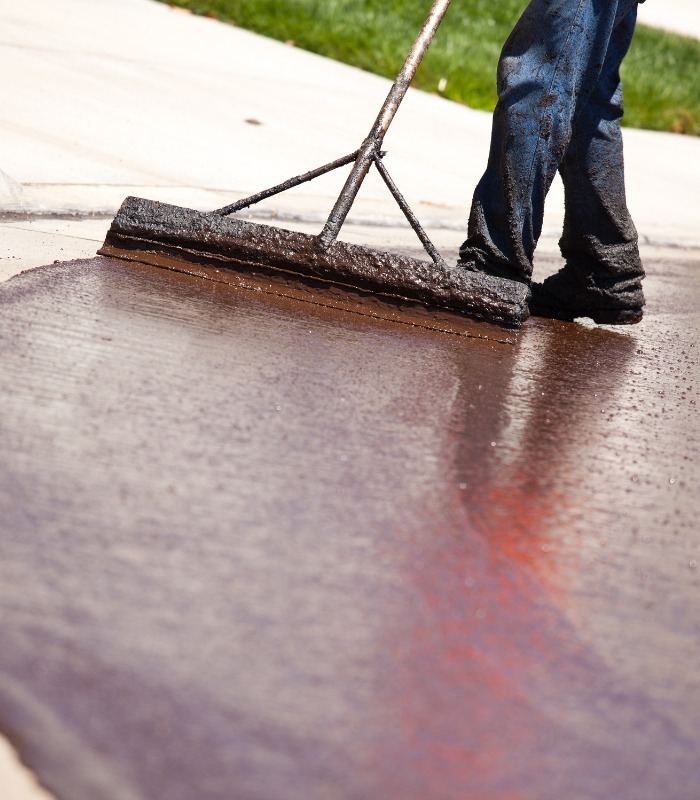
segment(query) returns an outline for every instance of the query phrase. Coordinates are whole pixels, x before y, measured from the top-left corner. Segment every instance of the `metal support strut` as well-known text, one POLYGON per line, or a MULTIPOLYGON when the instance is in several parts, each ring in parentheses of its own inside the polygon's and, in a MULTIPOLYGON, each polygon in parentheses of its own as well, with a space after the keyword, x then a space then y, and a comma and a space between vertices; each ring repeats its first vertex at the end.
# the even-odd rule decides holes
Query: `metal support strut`
POLYGON ((389 190, 423 245, 425 250, 437 266, 445 266, 444 260, 428 236, 400 191, 389 174, 381 159, 381 154, 374 161, 376 167, 389 190))
POLYGON ((282 183, 219 209, 211 213, 223 216, 242 210, 263 200, 314 179, 338 168, 353 162, 356 158, 359 150, 316 169, 290 179, 282 183))

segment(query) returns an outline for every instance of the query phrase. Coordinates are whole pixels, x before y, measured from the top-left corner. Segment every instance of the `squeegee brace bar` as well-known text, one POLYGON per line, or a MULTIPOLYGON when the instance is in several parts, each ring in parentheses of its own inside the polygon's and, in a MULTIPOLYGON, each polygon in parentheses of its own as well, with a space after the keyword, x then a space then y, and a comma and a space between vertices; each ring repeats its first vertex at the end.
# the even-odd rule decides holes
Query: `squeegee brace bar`
POLYGON ((421 242, 425 250, 437 266, 444 267, 445 262, 423 228, 407 202, 390 175, 384 164, 378 156, 375 160, 375 165, 386 185, 396 201, 411 226, 421 242))
POLYGON ((244 209, 261 201, 295 187, 355 161, 360 150, 356 151, 318 168, 292 178, 284 182, 243 199, 242 199, 210 213, 225 216, 244 209))

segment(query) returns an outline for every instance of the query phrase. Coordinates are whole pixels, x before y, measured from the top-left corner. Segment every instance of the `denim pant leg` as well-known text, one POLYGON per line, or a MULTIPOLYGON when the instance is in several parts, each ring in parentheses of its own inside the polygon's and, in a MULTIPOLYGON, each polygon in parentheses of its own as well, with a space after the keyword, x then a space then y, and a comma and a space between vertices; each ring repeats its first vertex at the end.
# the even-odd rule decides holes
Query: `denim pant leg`
POLYGON ((574 114, 597 84, 616 20, 618 6, 636 4, 636 0, 531 0, 504 46, 498 68, 498 103, 494 112, 491 145, 487 168, 475 191, 469 222, 468 238, 460 250, 461 259, 474 262, 504 276, 528 281, 531 277, 534 249, 541 232, 545 197, 569 144, 574 114))
POLYGON ((631 7, 620 7, 618 21, 613 32, 604 65, 597 83, 587 102, 578 109, 574 118, 572 137, 559 171, 564 182, 566 207, 563 236, 560 241, 562 254, 582 285, 595 285, 602 291, 615 285, 618 290, 621 281, 638 281, 644 274, 639 253, 637 233, 627 207, 624 180, 623 149, 620 123, 623 113, 622 90, 618 68, 630 46, 636 22, 637 6, 634 2, 631 7))

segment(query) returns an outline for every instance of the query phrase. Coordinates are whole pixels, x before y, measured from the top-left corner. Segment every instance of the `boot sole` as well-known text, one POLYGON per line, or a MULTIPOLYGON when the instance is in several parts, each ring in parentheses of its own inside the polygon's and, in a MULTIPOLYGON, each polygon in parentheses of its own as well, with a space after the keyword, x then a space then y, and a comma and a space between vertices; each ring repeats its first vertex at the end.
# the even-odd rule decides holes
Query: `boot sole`
POLYGON ((625 309, 621 310, 607 309, 591 309, 576 311, 531 303, 530 308, 530 315, 572 322, 576 319, 585 317, 591 319, 597 324, 635 324, 641 321, 643 317, 643 309, 625 309))
POLYGON ((626 308, 574 308, 565 306, 557 302, 550 296, 543 297, 541 288, 532 286, 533 295, 530 304, 530 313, 534 316, 556 319, 570 322, 583 317, 591 319, 597 324, 610 324, 615 325, 639 323, 643 317, 643 308, 626 308))

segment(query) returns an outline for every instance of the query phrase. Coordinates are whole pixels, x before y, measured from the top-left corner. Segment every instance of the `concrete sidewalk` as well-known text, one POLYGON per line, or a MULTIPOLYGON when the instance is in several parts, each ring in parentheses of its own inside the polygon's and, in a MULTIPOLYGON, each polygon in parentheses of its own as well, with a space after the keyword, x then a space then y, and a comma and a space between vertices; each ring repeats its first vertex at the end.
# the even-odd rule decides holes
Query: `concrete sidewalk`
POLYGON ((644 24, 657 27, 689 37, 700 38, 700 5, 694 0, 648 0, 639 6, 639 21, 644 24))
MULTIPOLYGON (((207 210, 353 151, 362 140, 389 88, 386 80, 230 26, 146 0, 63 0, 29 0, 21 5, 1 0, 0 83, 4 100, 0 115, 3 146, 0 180, 0 205, 4 217, 0 267, 2 277, 54 260, 93 254, 121 200, 130 193, 207 210)), ((387 137, 387 162, 397 182, 428 230, 448 252, 456 248, 463 237, 471 191, 481 175, 488 148, 491 116, 418 91, 410 91, 387 137)), ((699 246, 695 195, 700 176, 700 139, 626 129, 629 202, 643 242, 689 247, 699 246)), ((342 236, 381 244, 414 239, 382 183, 368 178, 342 236)), ((253 213, 275 215, 285 223, 317 226, 326 217, 344 177, 336 173, 270 201, 253 213)), ((543 247, 554 247, 563 216, 563 192, 556 184, 548 201, 543 247)))

